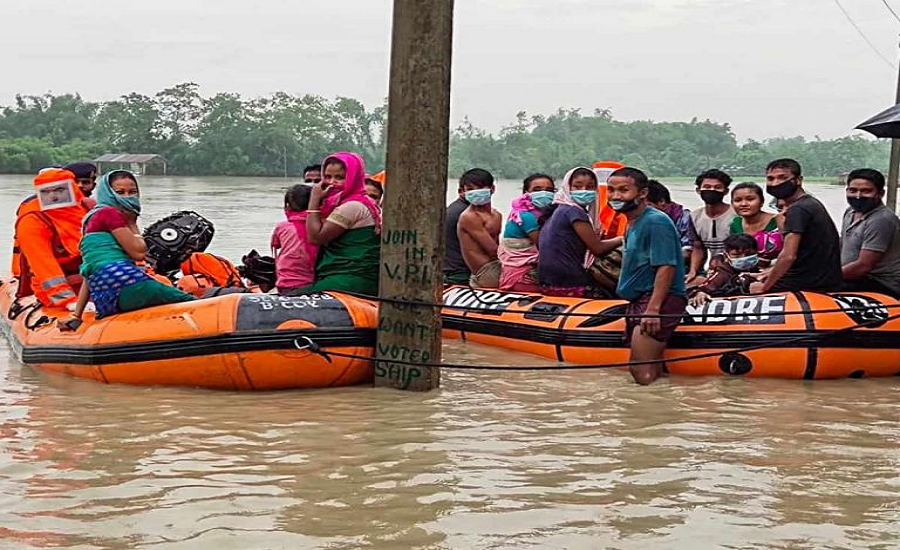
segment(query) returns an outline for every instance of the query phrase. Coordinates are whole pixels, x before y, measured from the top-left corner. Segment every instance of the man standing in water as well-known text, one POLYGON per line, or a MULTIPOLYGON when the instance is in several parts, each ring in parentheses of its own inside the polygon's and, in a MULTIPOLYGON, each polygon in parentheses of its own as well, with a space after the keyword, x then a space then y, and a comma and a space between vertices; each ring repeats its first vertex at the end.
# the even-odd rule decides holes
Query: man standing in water
POLYGON ((474 169, 465 173, 460 182, 464 191, 465 200, 469 204, 459 217, 457 232, 462 257, 471 274, 469 285, 476 288, 498 288, 501 270, 501 264, 497 256, 500 230, 502 225, 502 215, 491 206, 491 199, 495 189, 493 176, 485 170, 474 169))
POLYGON ((684 259, 679 236, 671 219, 664 213, 647 205, 649 182, 646 175, 638 169, 627 167, 613 172, 608 179, 609 206, 627 217, 628 225, 624 241, 623 261, 617 291, 622 298, 628 301, 625 339, 630 345, 630 361, 641 363, 630 367, 630 371, 637 384, 649 385, 663 374, 663 357, 668 339, 677 327, 686 307, 684 272, 684 259))
POLYGON ((840 290, 843 285, 841 266, 841 250, 838 232, 822 202, 804 192, 801 166, 796 160, 784 158, 772 161, 766 168, 767 193, 778 199, 784 200, 786 207, 784 226, 784 245, 773 267, 764 280, 751 284, 749 288, 751 294, 805 290, 828 292, 840 290))

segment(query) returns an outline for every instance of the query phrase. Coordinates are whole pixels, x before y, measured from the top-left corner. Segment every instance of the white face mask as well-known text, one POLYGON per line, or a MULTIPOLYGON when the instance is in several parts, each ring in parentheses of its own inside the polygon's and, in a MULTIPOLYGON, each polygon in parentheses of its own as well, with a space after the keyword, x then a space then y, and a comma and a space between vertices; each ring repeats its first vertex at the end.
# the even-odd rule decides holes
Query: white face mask
POLYGON ((758 255, 756 254, 734 258, 726 255, 728 261, 736 271, 748 271, 756 268, 758 264, 758 255))
POLYGON ((482 206, 490 203, 492 193, 490 188, 483 188, 467 191, 465 195, 466 200, 471 204, 477 206, 482 206))
POLYGON ((74 190, 75 182, 72 180, 60 180, 39 185, 35 188, 41 211, 44 211, 74 206, 76 205, 76 195, 74 190))

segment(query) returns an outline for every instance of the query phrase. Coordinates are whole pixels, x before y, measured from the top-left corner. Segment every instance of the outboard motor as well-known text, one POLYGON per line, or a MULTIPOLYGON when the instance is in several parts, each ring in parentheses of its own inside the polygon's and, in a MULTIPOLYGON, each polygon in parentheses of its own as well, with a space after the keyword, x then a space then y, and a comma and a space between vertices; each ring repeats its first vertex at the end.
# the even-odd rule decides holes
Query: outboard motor
POLYGON ((180 211, 155 222, 144 230, 143 236, 147 246, 147 260, 156 272, 172 278, 179 269, 181 263, 185 261, 192 253, 205 251, 209 245, 214 235, 214 227, 210 221, 193 211, 180 211))

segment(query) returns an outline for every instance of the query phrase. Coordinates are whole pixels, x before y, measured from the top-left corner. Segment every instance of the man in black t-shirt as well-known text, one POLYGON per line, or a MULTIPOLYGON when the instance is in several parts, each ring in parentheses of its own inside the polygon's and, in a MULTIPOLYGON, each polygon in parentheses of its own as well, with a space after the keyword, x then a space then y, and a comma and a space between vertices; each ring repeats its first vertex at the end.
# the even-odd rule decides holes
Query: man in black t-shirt
POLYGON ((779 159, 769 163, 766 170, 767 192, 776 198, 784 200, 787 206, 783 231, 785 236, 783 248, 776 261, 774 266, 765 279, 750 285, 750 293, 757 294, 772 292, 805 290, 827 292, 840 290, 843 284, 841 269, 839 233, 822 203, 802 189, 803 181, 801 167, 794 159, 779 159))

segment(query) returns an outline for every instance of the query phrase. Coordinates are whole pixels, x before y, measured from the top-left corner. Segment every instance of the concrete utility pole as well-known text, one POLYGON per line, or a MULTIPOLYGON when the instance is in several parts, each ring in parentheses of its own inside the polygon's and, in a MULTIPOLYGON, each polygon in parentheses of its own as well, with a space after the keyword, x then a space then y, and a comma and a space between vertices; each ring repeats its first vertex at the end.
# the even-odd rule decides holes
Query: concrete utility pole
MULTIPOLYGON (((889 165, 886 205, 893 211, 896 212, 896 203, 898 183, 898 178, 900 170, 900 139, 894 138, 892 141, 889 165)), ((898 68, 898 74, 897 87, 895 99, 896 103, 900 104, 900 68, 898 68)))
MULTIPOLYGON (((453 0, 394 0, 391 66, 388 108, 387 158, 380 270, 380 297, 435 302, 441 302, 449 136, 450 83, 452 48, 453 0)), ((402 305, 382 302, 380 306, 374 385, 426 392, 440 385, 439 368, 396 363, 401 360, 416 363, 439 363, 441 356, 441 323, 439 307, 402 305)))

